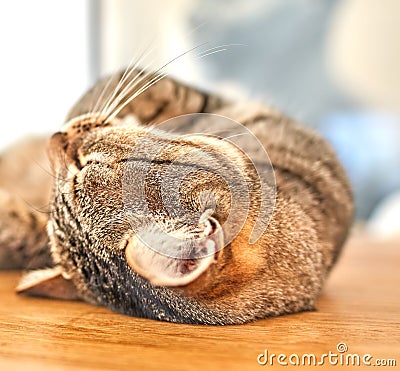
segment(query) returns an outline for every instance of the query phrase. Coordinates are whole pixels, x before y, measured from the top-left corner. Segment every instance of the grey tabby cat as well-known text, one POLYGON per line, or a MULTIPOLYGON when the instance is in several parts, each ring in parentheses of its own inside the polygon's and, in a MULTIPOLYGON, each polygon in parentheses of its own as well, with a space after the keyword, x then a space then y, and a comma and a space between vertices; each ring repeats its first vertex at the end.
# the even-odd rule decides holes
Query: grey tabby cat
POLYGON ((253 105, 235 105, 167 78, 130 69, 98 82, 72 109, 62 130, 48 140, 48 153, 53 171, 52 177, 36 176, 39 160, 31 161, 22 160, 24 151, 30 151, 30 159, 43 150, 43 141, 16 146, 1 157, 0 263, 2 268, 42 268, 26 274, 16 291, 34 295, 81 300, 129 315, 173 322, 196 324, 237 324, 286 313, 313 310, 326 277, 336 260, 348 233, 353 213, 352 193, 346 175, 329 145, 316 134, 271 109, 253 105), (267 150, 275 172, 276 184, 276 203, 268 226, 254 245, 248 242, 259 214, 261 195, 261 184, 254 164, 239 148, 217 136, 195 135, 170 139, 163 132, 149 131, 154 125, 179 115, 202 112, 215 113, 233 119, 251 130, 267 150), (196 226, 166 210, 163 203, 161 181, 173 182, 175 178, 167 173, 170 164, 205 146, 207 150, 207 164, 195 159, 185 165, 191 170, 178 189, 183 208, 201 216, 196 226), (226 154, 240 168, 249 187, 249 211, 244 219, 233 222, 244 225, 234 239, 227 244, 221 229, 228 217, 232 203, 225 179, 240 182, 235 171, 221 165, 226 154), (147 220, 155 221, 173 235, 182 236, 189 242, 201 237, 201 243, 191 243, 189 250, 182 250, 179 258, 159 254, 141 241, 132 225, 133 218, 136 226, 157 246, 166 243, 147 220), (123 189, 127 165, 131 168, 131 180, 145 178, 145 195, 148 215, 125 212, 123 189), (149 149, 162 144, 163 148, 152 161, 140 156, 132 157, 132 148, 145 135, 149 149), (49 213, 38 212, 49 199, 49 213), (212 193, 214 206, 203 196, 212 193), (207 256, 199 254, 206 249, 207 256))

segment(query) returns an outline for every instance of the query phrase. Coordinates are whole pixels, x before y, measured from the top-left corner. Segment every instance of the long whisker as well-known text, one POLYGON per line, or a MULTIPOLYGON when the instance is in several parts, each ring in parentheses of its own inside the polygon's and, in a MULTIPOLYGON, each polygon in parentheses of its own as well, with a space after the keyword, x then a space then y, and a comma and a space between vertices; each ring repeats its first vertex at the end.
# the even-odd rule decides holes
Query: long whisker
MULTIPOLYGON (((235 44, 231 43, 233 44, 226 44, 214 47, 200 53, 198 55, 200 58, 216 53, 228 50, 226 47, 233 46, 246 46, 243 44, 235 44), (223 49, 218 49, 221 48, 223 49)), ((156 74, 167 66, 172 63, 179 58, 198 48, 207 44, 207 42, 205 42, 194 47, 172 59, 172 60, 162 66, 157 70, 156 70, 154 74, 156 74)), ((163 78, 169 74, 165 73, 164 76, 159 79, 157 77, 157 81, 153 83, 151 83, 141 88, 139 92, 134 94, 134 97, 124 104, 124 107, 135 98, 150 87, 163 78)))
POLYGON ((39 208, 34 205, 27 200, 19 194, 15 194, 15 196, 24 202, 30 209, 42 214, 46 214, 50 215, 52 213, 49 209, 50 209, 50 203, 46 205, 39 208), (49 210, 47 211, 43 210, 42 209, 46 208, 49 210))
MULTIPOLYGON (((69 169, 68 164, 66 159, 67 157, 65 153, 60 149, 59 154, 59 158, 62 159, 63 164, 65 169, 69 175, 74 176, 74 173, 69 169)), ((68 179, 65 179, 65 181, 68 181, 68 179)))
POLYGON ((207 44, 209 42, 205 42, 195 46, 188 50, 180 54, 172 59, 168 62, 163 65, 155 71, 155 73, 159 73, 161 71, 166 67, 174 62, 179 59, 193 51, 207 44))
POLYGON ((194 26, 191 30, 190 29, 187 33, 185 37, 187 37, 191 35, 199 29, 208 23, 209 23, 208 21, 204 21, 202 22, 196 26, 194 26))
POLYGON ((53 178, 53 179, 67 182, 67 179, 62 178, 55 175, 49 170, 48 170, 43 166, 36 160, 35 159, 33 160, 36 165, 42 169, 40 170, 42 170, 53 178))
POLYGON ((227 48, 233 46, 247 46, 246 44, 236 43, 231 43, 227 44, 224 44, 218 45, 214 47, 210 48, 199 53, 199 55, 203 53, 209 52, 210 51, 221 48, 227 48))
POLYGON ((128 104, 139 95, 157 82, 169 74, 160 72, 166 68, 166 67, 174 62, 180 58, 197 49, 207 44, 208 43, 202 43, 182 53, 160 67, 154 72, 146 74, 143 78, 138 81, 132 88, 131 95, 126 101, 121 104, 117 104, 115 108, 106 118, 105 122, 109 122, 112 119, 128 104), (145 80, 151 76, 153 76, 144 86, 140 87, 136 93, 133 93, 133 88, 137 87, 139 83, 145 80))
POLYGON ((203 54, 198 55, 197 58, 200 59, 207 56, 218 53, 224 51, 228 50, 225 48, 217 50, 216 50, 203 54))
MULTIPOLYGON (((106 116, 108 113, 112 113, 124 99, 132 93, 132 92, 141 82, 146 80, 151 74, 146 72, 139 72, 135 70, 131 70, 129 75, 134 72, 138 73, 132 78, 132 80, 128 82, 126 86, 111 100, 109 102, 110 104, 103 109, 102 114, 106 116)), ((151 63, 145 67, 144 71, 151 66, 151 63)), ((122 83, 121 86, 122 89, 122 83)), ((117 93, 117 88, 116 91, 117 93)))
MULTIPOLYGON (((113 97, 107 101, 108 103, 102 113, 105 117, 105 122, 109 122, 111 120, 134 99, 163 78, 168 75, 166 72, 161 73, 166 67, 178 59, 191 52, 207 44, 207 41, 194 47, 182 53, 163 65, 154 72, 150 73, 146 73, 142 75, 139 73, 131 80, 123 90, 119 92, 125 81, 133 73, 133 69, 127 70, 125 71, 124 76, 119 83, 119 88, 114 90, 113 97), (133 91, 137 88, 139 89, 135 92, 133 91), (149 81, 145 82, 147 79, 151 79, 149 81), (139 87, 141 83, 145 84, 139 87), (123 83, 120 82, 124 79, 123 83)), ((223 51, 226 51, 228 46, 244 45, 242 44, 226 44, 210 48, 198 54, 199 59, 200 58, 223 51)))
POLYGON ((117 107, 111 115, 107 117, 105 122, 109 122, 111 120, 124 108, 133 100, 142 93, 149 88, 168 75, 166 74, 160 74, 162 75, 157 75, 153 78, 136 92, 131 96, 123 103, 117 107))
POLYGON ((245 44, 235 43, 231 43, 229 44, 224 44, 213 47, 199 53, 197 56, 199 59, 209 55, 214 54, 219 52, 228 50, 229 47, 234 46, 246 46, 245 44))
MULTIPOLYGON (((132 58, 128 66, 125 70, 121 78, 110 97, 105 103, 102 110, 101 109, 101 114, 106 114, 110 108, 109 107, 117 97, 121 95, 120 91, 125 83, 130 77, 133 72, 136 72, 140 65, 154 49, 155 47, 154 37, 144 49, 138 58, 132 58)), ((129 86, 132 81, 128 83, 129 86)), ((138 77, 135 76, 134 80, 138 77)))
MULTIPOLYGON (((106 122, 110 121, 112 119, 125 107, 134 99, 139 95, 155 84, 157 82, 168 75, 167 72, 161 75, 160 72, 167 66, 183 56, 202 46, 208 43, 203 43, 196 46, 177 56, 162 66, 153 73, 147 74, 141 79, 139 79, 138 83, 132 86, 132 94, 134 88, 139 85, 140 82, 146 80, 147 76, 154 75, 152 79, 142 87, 135 93, 133 94, 124 102, 123 101, 124 97, 122 96, 120 102, 123 102, 122 105, 116 105, 115 110, 111 115, 107 117, 106 122)), ((230 46, 245 45, 243 44, 226 44, 224 45, 216 46, 205 51, 200 53, 197 55, 201 58, 206 56, 212 54, 227 50, 226 47, 230 46)), ((122 95, 126 94, 121 94, 122 95)))
MULTIPOLYGON (((140 90, 139 86, 142 85, 141 87, 145 86, 149 81, 145 81, 155 75, 151 72, 144 72, 144 69, 142 73, 138 73, 128 85, 124 89, 110 107, 109 115, 106 117, 106 122, 110 121, 108 119, 110 116, 115 117, 113 114, 116 110, 121 111, 117 109, 122 105, 125 107, 124 103, 133 95, 135 90, 140 90)), ((144 68, 148 69, 149 65, 144 68)))
POLYGON ((98 95, 97 100, 93 108, 87 113, 97 113, 99 110, 102 103, 104 97, 107 91, 110 87, 113 81, 116 77, 116 75, 115 73, 111 75, 107 82, 101 90, 100 94, 98 95))
POLYGON ((137 73, 137 68, 138 68, 140 64, 147 56, 152 50, 142 54, 133 65, 133 59, 131 64, 126 68, 120 80, 116 86, 113 92, 103 107, 101 112, 103 115, 107 114, 110 109, 112 111, 113 104, 115 104, 115 101, 118 101, 118 98, 124 95, 127 88, 135 81, 140 77, 140 73, 137 73), (127 83, 128 80, 135 71, 137 74, 127 83), (124 88, 124 84, 128 84, 125 86, 124 88))

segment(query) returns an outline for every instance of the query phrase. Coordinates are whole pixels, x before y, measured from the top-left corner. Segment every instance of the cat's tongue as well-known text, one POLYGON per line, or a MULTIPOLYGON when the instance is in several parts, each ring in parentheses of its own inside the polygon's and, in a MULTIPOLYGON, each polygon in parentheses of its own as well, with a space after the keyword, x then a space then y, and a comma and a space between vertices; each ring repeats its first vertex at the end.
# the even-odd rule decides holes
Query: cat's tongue
POLYGON ((128 264, 139 274, 146 278, 155 286, 184 286, 194 281, 210 267, 216 260, 216 253, 221 248, 222 238, 222 229, 216 228, 215 224, 208 223, 204 231, 204 237, 196 239, 180 239, 171 234, 161 233, 151 228, 140 233, 140 239, 137 235, 131 238, 125 251, 128 264))

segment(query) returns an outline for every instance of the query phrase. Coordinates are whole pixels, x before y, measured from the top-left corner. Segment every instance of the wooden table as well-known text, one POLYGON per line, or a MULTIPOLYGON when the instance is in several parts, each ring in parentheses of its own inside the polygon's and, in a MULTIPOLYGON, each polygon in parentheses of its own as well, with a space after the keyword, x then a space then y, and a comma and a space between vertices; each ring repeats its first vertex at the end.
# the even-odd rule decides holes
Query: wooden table
MULTIPOLYGON (((367 353, 373 355, 369 362, 373 363, 380 359, 396 359, 397 367, 380 367, 379 369, 400 369, 400 241, 380 243, 354 237, 348 244, 340 261, 331 276, 320 299, 317 311, 273 318, 246 325, 221 327, 177 325, 119 315, 105 309, 78 302, 67 302, 16 296, 13 290, 18 280, 19 272, 0 272, 0 370, 87 370, 91 369, 168 370, 246 370, 271 368, 270 357, 271 353, 286 355, 286 362, 297 362, 296 353, 301 363, 304 354, 315 354, 318 362, 322 354, 332 352, 340 355, 336 348, 339 343, 345 343, 349 350, 342 355, 359 354, 361 358, 367 353), (257 356, 268 349, 268 364, 264 366, 258 365, 257 356)), ((273 360, 274 368, 284 370, 292 367, 279 365, 276 356, 273 360)), ((338 369, 338 366, 329 366, 329 358, 324 358, 324 368, 338 369)), ((309 362, 306 355, 303 362, 309 362)))

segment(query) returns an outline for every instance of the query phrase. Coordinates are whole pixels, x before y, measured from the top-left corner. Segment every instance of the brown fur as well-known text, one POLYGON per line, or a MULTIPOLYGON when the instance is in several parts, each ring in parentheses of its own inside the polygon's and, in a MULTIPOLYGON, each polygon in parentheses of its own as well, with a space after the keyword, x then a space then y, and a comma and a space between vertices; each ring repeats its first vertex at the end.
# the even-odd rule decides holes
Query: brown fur
MULTIPOLYGON (((240 323, 275 315, 313 309, 327 275, 338 255, 348 232, 353 211, 351 190, 344 172, 329 145, 316 134, 271 109, 252 105, 231 105, 219 98, 209 96, 169 79, 163 79, 131 102, 112 121, 90 111, 105 86, 105 98, 109 97, 121 76, 116 76, 115 81, 107 87, 107 80, 101 81, 73 107, 64 130, 52 136, 48 147, 55 174, 49 226, 50 245, 53 261, 65 279, 73 283, 80 298, 128 314, 175 322, 214 324, 240 323), (197 112, 214 112, 242 123, 256 135, 266 149, 274 167, 276 180, 276 205, 267 229, 254 245, 249 245, 249 237, 257 219, 261 196, 260 183, 254 167, 240 150, 215 138, 195 136, 170 142, 158 158, 159 164, 153 163, 146 175, 147 182, 146 195, 150 211, 173 232, 179 221, 166 212, 160 196, 160 174, 167 174, 168 164, 180 156, 207 143, 211 158, 208 164, 193 163, 192 167, 203 165, 182 183, 180 198, 186 209, 201 211, 200 192, 210 188, 214 192, 217 204, 212 218, 222 226, 231 208, 226 186, 218 171, 228 171, 228 178, 235 182, 236 173, 221 169, 222 157, 226 153, 244 171, 246 184, 250 185, 250 208, 244 227, 232 242, 215 254, 215 259, 205 272, 188 284, 178 287, 156 286, 135 272, 125 255, 143 245, 136 240, 127 215, 121 215, 124 205, 122 190, 124 173, 132 149, 142 136, 149 135, 150 147, 167 141, 161 134, 147 134, 148 126, 178 115, 197 112)), ((132 163, 134 174, 140 176, 140 161, 132 163)), ((192 260, 184 266, 196 270, 196 261, 192 260)), ((148 261, 157 261, 157 256, 150 251, 148 261)), ((43 289, 42 295, 55 295, 43 289)), ((25 283, 21 291, 30 291, 25 283)), ((262 157, 251 160, 263 161, 262 157)))

